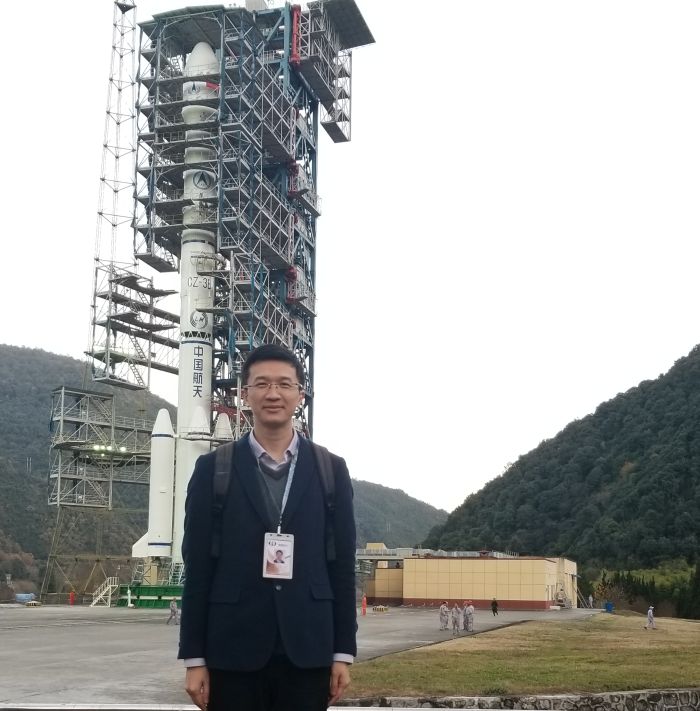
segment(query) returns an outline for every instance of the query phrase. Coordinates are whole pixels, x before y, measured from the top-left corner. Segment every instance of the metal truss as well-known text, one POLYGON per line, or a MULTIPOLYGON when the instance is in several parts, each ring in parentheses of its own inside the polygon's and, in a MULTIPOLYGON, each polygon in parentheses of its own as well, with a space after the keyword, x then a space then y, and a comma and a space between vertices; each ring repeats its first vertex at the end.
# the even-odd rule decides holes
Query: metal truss
POLYGON ((339 50, 335 63, 335 98, 332 105, 321 104, 321 124, 334 142, 345 142, 351 140, 351 123, 352 53, 348 50, 339 50))
MULTIPOLYGON (((228 414, 236 439, 252 428, 252 415, 243 399, 242 364, 249 350, 266 342, 291 347, 302 365, 305 402, 293 418, 296 429, 312 435, 316 300, 315 281, 316 221, 322 211, 317 189, 317 150, 319 122, 335 142, 350 140, 352 48, 374 41, 354 0, 312 1, 305 12, 296 4, 256 11, 218 5, 167 11, 141 24, 138 65, 128 73, 128 60, 135 57, 135 5, 125 0, 114 0, 113 53, 101 182, 90 352, 95 380, 138 390, 149 387, 152 368, 173 374, 178 373, 179 317, 163 308, 161 301, 175 292, 159 288, 124 258, 115 259, 116 233, 131 226, 135 261, 158 273, 180 271, 183 229, 200 229, 216 235, 216 254, 194 254, 188 272, 212 278, 215 298, 204 307, 214 322, 213 336, 212 411, 228 414), (198 42, 208 42, 220 64, 207 64, 207 74, 187 70, 207 87, 195 103, 184 64, 198 42), (217 189, 193 190, 191 170, 201 170, 213 178, 217 189), (109 226, 112 251, 108 261, 99 252, 101 229, 109 226), (134 124, 137 142, 127 139, 127 120, 134 124)), ((62 388, 53 393, 49 502, 57 507, 57 520, 42 595, 54 580, 61 594, 69 589, 85 592, 96 574, 124 579, 124 560, 100 555, 101 533, 114 512, 128 513, 128 491, 148 483, 151 423, 116 417, 111 395, 62 388), (70 538, 80 531, 79 513, 95 518, 96 554, 76 554, 70 538)))
POLYGON ((271 292, 270 273, 260 261, 241 255, 231 255, 231 267, 227 275, 229 280, 228 289, 230 296, 228 308, 232 318, 233 336, 238 350, 246 351, 264 343, 277 343, 290 347, 292 342, 292 322, 288 308, 271 292))
POLYGON ((197 224, 192 226, 217 234, 217 263, 197 263, 196 273, 213 277, 215 298, 209 310, 214 320, 213 410, 229 413, 236 435, 250 427, 250 415, 241 398, 240 370, 246 353, 260 344, 274 342, 292 348, 304 366, 307 403, 295 420, 303 431, 310 432, 312 423, 315 293, 316 220, 321 215, 321 201, 316 189, 318 120, 335 141, 350 139, 351 37, 373 41, 353 0, 345 0, 336 16, 323 2, 311 2, 307 11, 291 5, 252 13, 243 8, 208 7, 164 13, 142 26, 137 123, 139 140, 136 170, 134 246, 137 258, 162 272, 177 268, 183 227, 182 211, 197 203, 197 224), (186 56, 200 40, 211 45, 220 63, 219 71, 196 77, 217 90, 203 98, 198 122, 183 121, 186 56), (217 186, 216 197, 185 198, 183 172, 193 166, 214 176, 217 186), (200 148, 202 160, 193 163, 192 154, 200 148))
POLYGON ((49 473, 49 505, 87 507, 112 509, 115 504, 114 495, 115 485, 148 484, 151 430, 153 423, 148 420, 116 416, 113 395, 63 387, 54 390, 52 394, 51 427, 51 459, 49 473))
MULTIPOLYGON (((161 348, 168 348, 167 334, 177 326, 155 304, 166 293, 153 288, 151 281, 122 266, 132 258, 126 252, 121 238, 132 229, 135 179, 136 15, 135 4, 127 0, 114 0, 112 24, 112 50, 105 121, 96 234, 91 338, 87 354, 93 358, 93 372, 100 380, 136 389, 148 387, 151 362, 161 348)), ((52 436, 48 482, 48 503, 56 507, 57 515, 42 590, 44 600, 53 586, 59 597, 68 591, 84 593, 98 571, 103 576, 112 565, 119 567, 118 557, 101 556, 102 534, 116 514, 134 513, 142 519, 144 514, 129 508, 129 489, 148 484, 149 459, 148 452, 151 423, 116 417, 111 395, 61 387, 52 393, 52 436), (89 547, 88 541, 94 541, 95 554, 77 553, 81 545, 89 547)))
MULTIPOLYGON (((130 229, 133 219, 131 207, 136 187, 134 173, 135 144, 136 48, 136 19, 134 2, 115 1, 113 17, 112 53, 104 134, 95 249, 91 340, 87 351, 93 360, 93 373, 98 379, 131 388, 142 389, 148 387, 150 379, 150 366, 156 352, 169 346, 166 331, 173 328, 173 322, 165 326, 154 301, 166 293, 154 289, 152 284, 122 266, 128 257, 119 249, 119 238, 124 229, 130 229), (110 239, 109 250, 103 245, 105 228, 109 229, 110 239)), ((165 370, 173 370, 166 364, 165 370)))
MULTIPOLYGON (((207 144, 207 139, 194 140, 187 138, 185 130, 199 126, 215 128, 218 120, 217 101, 206 98, 201 101, 210 109, 198 124, 185 124, 182 118, 183 98, 183 85, 187 81, 183 69, 183 50, 176 30, 164 23, 153 36, 141 31, 140 60, 138 75, 139 97, 137 108, 137 135, 136 186, 134 204, 134 253, 137 258, 159 272, 177 271, 179 267, 179 249, 182 227, 182 208, 192 203, 183 198, 184 151, 189 147, 207 144)), ((219 24, 218 13, 205 11, 198 16, 201 22, 207 21, 216 28, 219 24)), ((202 75, 203 80, 214 79, 214 75, 202 75)))
POLYGON ((297 265, 287 273, 287 295, 286 300, 288 304, 293 304, 307 315, 312 317, 315 316, 315 293, 314 286, 309 274, 301 266, 297 265))
POLYGON ((95 284, 90 354, 94 361, 100 362, 102 366, 93 368, 93 379, 133 389, 148 388, 151 368, 174 374, 177 374, 178 336, 178 316, 159 307, 160 300, 176 292, 154 288, 152 280, 113 263, 98 261, 95 268, 95 284))
POLYGON ((295 244, 301 243, 311 249, 315 249, 315 219, 311 219, 307 216, 295 212, 293 216, 292 228, 294 232, 295 244))
POLYGON ((272 71, 271 63, 275 63, 279 60, 274 53, 264 53, 255 76, 260 89, 256 107, 261 118, 262 138, 263 149, 276 159, 285 160, 292 156, 294 152, 296 125, 296 114, 293 104, 294 100, 290 92, 278 81, 276 71, 272 71))
POLYGON ((295 163, 290 166, 287 187, 288 195, 293 198, 305 209, 315 217, 319 217, 321 213, 321 199, 317 194, 314 187, 313 178, 311 174, 311 165, 308 163, 295 163))
POLYGON ((245 161, 234 160, 232 165, 226 160, 221 185, 222 207, 220 217, 219 247, 221 251, 236 253, 252 253, 259 259, 277 269, 289 268, 293 263, 293 241, 290 218, 292 207, 275 185, 261 174, 253 175, 245 170, 245 161))
POLYGON ((132 578, 132 556, 104 554, 102 550, 103 541, 108 537, 114 537, 113 527, 128 517, 130 526, 141 526, 144 517, 143 513, 109 510, 105 508, 96 508, 57 506, 50 551, 41 588, 41 601, 57 604, 68 604, 70 592, 76 594, 78 604, 84 602, 107 577, 118 576, 124 584, 132 578), (88 539, 87 532, 92 536, 94 547, 91 552, 79 548, 76 541, 88 539))
POLYGON ((311 3, 309 10, 298 14, 298 32, 299 40, 297 66, 298 70, 309 83, 321 103, 321 124, 334 142, 345 142, 351 139, 351 94, 352 54, 349 49, 344 49, 337 30, 325 11, 322 2, 311 3))
POLYGON ((135 86, 136 34, 136 16, 134 2, 114 2, 112 26, 112 50, 104 131, 102 158, 99 189, 95 252, 97 257, 109 255, 114 260, 120 234, 131 222, 131 204, 134 187, 133 168, 133 157, 135 150, 133 130, 135 86), (109 247, 102 244, 105 233, 109 234, 109 247))

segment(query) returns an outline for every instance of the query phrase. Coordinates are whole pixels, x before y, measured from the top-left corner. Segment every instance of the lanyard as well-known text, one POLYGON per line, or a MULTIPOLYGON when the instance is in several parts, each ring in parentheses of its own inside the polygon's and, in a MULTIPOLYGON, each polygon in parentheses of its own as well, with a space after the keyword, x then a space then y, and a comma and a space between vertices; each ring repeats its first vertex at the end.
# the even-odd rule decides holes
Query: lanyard
POLYGON ((291 486, 297 461, 298 457, 298 448, 292 459, 287 477, 287 481, 283 495, 280 511, 279 521, 278 522, 277 533, 281 535, 281 526, 283 513, 285 509, 291 486))

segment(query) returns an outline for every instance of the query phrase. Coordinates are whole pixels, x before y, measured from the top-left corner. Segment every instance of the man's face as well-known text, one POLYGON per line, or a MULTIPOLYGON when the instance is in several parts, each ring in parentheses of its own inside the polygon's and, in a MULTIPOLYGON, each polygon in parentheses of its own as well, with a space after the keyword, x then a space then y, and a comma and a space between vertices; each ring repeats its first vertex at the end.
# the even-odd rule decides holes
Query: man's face
POLYGON ((295 368, 290 364, 280 361, 271 360, 256 363, 251 366, 245 392, 245 400, 249 405, 253 412, 255 424, 270 427, 286 426, 291 422, 294 412, 303 400, 303 395, 300 391, 295 368))

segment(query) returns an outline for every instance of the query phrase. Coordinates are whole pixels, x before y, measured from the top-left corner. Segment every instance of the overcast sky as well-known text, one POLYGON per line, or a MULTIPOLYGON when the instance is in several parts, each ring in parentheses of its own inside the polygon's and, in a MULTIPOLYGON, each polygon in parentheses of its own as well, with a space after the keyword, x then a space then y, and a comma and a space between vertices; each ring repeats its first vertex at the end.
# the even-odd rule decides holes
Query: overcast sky
MULTIPOLYGON (((523 0, 447 0, 440 2, 357 0, 377 42, 353 53, 353 142, 338 146, 321 136, 319 192, 324 202, 318 241, 318 296, 315 437, 347 459, 352 476, 396 488, 449 511, 523 454, 614 395, 665 371, 700 340, 697 291, 700 172, 700 4, 694 2, 523 0)), ((4 266, 0 289, 0 342, 36 347, 80 358, 88 342, 98 185, 110 55, 112 2, 100 0, 70 6, 42 0, 32 5, 33 23, 20 3, 6 6, 0 59, 11 72, 0 117, 4 160, 4 266)), ((139 20, 186 3, 146 0, 138 4, 139 20)), ((174 400, 175 385, 160 392, 174 400)))

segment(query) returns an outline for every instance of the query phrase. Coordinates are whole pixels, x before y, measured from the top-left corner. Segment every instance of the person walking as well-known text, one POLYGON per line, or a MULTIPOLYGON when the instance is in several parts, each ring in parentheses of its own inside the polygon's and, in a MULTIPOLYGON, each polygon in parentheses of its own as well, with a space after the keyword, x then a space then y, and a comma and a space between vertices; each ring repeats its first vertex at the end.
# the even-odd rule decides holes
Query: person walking
POLYGON ((439 609, 440 630, 443 631, 448 629, 449 614, 449 610, 448 606, 447 601, 443 601, 439 609))
POLYGON ((498 602, 495 596, 492 600, 491 604, 491 608, 493 616, 497 616, 499 614, 498 611, 498 602))
POLYGON ((234 444, 228 470, 221 471, 222 464, 228 460, 214 451, 197 459, 188 487, 182 548, 185 570, 178 658, 183 659, 186 669, 185 688, 193 703, 204 711, 323 711, 340 699, 350 681, 349 668, 356 654, 355 560, 356 542, 352 485, 344 459, 318 450, 293 428, 294 415, 302 404, 307 385, 304 367, 292 352, 278 345, 262 345, 249 353, 241 372, 244 400, 254 416, 253 430, 234 444), (225 499, 215 497, 215 476, 229 475, 225 499), (333 500, 329 506, 329 489, 321 467, 332 476, 333 500), (267 571, 268 550, 272 552, 274 570, 267 571))
POLYGON ((177 602, 174 597, 170 602, 169 607, 170 615, 166 623, 168 626, 173 619, 176 626, 179 624, 178 607, 177 602))
POLYGON ((650 605, 647 612, 647 623, 644 627, 644 629, 657 629, 655 622, 654 610, 654 606, 650 605))

